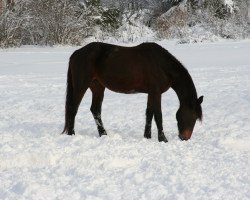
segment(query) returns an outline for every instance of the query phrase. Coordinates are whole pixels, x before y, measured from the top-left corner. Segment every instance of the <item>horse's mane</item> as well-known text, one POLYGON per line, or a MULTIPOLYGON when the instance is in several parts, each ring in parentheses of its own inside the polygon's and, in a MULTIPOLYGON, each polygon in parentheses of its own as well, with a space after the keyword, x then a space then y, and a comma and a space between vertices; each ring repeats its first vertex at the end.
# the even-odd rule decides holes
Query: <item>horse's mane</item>
MULTIPOLYGON (((177 58, 162 47, 161 48, 168 54, 168 58, 170 58, 171 62, 175 64, 175 67, 178 71, 179 77, 179 81, 184 82, 188 88, 190 97, 188 100, 189 100, 188 105, 189 103, 190 107, 194 108, 195 111, 199 120, 202 121, 203 115, 201 106, 197 102, 198 97, 197 96, 197 92, 194 83, 190 74, 186 68, 184 66, 177 58)), ((172 88, 174 89, 175 87, 174 83, 172 88)))

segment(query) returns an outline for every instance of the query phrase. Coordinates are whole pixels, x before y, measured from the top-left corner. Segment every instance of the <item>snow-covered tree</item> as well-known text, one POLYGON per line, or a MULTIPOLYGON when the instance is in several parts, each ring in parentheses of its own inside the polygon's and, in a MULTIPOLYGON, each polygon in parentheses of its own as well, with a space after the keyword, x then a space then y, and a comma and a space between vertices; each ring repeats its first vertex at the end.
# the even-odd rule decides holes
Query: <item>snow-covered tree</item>
POLYGON ((197 41, 197 42, 216 37, 231 38, 243 38, 250 37, 250 0, 14 0, 9 0, 10 4, 6 8, 0 15, 0 46, 14 46, 24 44, 38 44, 43 45, 66 44, 81 44, 85 38, 94 37, 99 40, 103 40, 109 37, 122 39, 124 41, 132 41, 143 38, 145 34, 153 36, 152 29, 160 38, 177 38, 183 41, 197 41))
POLYGON ((21 17, 22 13, 21 10, 22 12, 21 6, 16 6, 14 11, 12 6, 6 6, 2 11, 2 13, 0 13, 0 47, 17 46, 21 45, 22 43, 22 31, 23 27, 22 25, 24 21, 24 19, 25 18, 21 17))

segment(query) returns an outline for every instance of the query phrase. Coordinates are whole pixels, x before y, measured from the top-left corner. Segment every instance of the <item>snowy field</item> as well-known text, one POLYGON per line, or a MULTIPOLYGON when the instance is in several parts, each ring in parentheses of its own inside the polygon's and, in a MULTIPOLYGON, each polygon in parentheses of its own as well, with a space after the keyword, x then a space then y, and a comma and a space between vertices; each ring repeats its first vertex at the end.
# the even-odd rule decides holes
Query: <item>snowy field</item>
POLYGON ((204 123, 197 123, 191 140, 185 142, 178 139, 175 116, 178 106, 178 99, 172 89, 164 94, 162 103, 164 128, 169 143, 159 143, 157 139, 157 132, 155 124, 152 131, 153 137, 150 141, 143 138, 145 120, 146 94, 123 95, 106 90, 103 106, 103 121, 109 136, 99 138, 95 123, 89 110, 91 102, 91 92, 87 92, 81 105, 76 120, 76 135, 72 137, 65 135, 60 135, 64 124, 64 108, 67 64, 69 56, 77 48, 71 47, 46 48, 26 47, 15 49, 0 50, 0 199, 42 199, 46 200, 51 199, 122 200, 176 200, 192 199, 213 200, 238 200, 250 199, 250 62, 250 41, 240 42, 223 42, 211 44, 189 44, 177 45, 167 42, 158 42, 175 55, 188 69, 192 76, 197 89, 198 95, 204 95, 203 109, 204 115, 204 123))

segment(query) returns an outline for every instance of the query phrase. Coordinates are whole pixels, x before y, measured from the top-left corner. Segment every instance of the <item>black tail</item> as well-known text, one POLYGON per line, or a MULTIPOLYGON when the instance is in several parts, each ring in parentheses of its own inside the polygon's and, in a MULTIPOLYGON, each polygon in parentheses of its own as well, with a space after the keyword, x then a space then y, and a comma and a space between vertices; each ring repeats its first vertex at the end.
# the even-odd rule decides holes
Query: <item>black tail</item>
POLYGON ((65 124, 64 129, 62 133, 68 133, 70 130, 69 131, 71 119, 72 117, 71 112, 72 114, 73 102, 73 89, 72 78, 71 69, 70 64, 71 66, 71 62, 70 60, 67 76, 67 86, 66 95, 65 112, 65 124))

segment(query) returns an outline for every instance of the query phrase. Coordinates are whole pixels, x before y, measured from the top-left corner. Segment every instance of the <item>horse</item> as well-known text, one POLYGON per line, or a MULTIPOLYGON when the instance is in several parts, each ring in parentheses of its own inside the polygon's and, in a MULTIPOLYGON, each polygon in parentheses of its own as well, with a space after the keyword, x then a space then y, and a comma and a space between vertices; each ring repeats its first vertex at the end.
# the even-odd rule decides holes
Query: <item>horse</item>
POLYGON ((87 89, 90 88, 92 95, 92 103, 90 109, 94 118, 100 137, 107 134, 101 118, 101 109, 105 88, 115 92, 128 94, 135 93, 144 93, 148 94, 147 100, 146 117, 146 122, 144 132, 144 138, 151 139, 151 126, 153 117, 154 117, 158 132, 158 142, 168 142, 163 130, 161 104, 161 95, 171 87, 177 94, 180 104, 176 117, 180 140, 186 140, 190 139, 197 119, 202 121, 202 109, 201 104, 203 101, 203 96, 197 97, 196 89, 192 79, 188 71, 174 56, 161 46, 155 43, 145 43, 132 47, 126 47, 98 42, 92 42, 74 52, 69 59, 69 65, 67 75, 67 82, 65 112, 65 124, 63 132, 69 135, 75 135, 74 126, 75 118, 81 101, 87 89))

